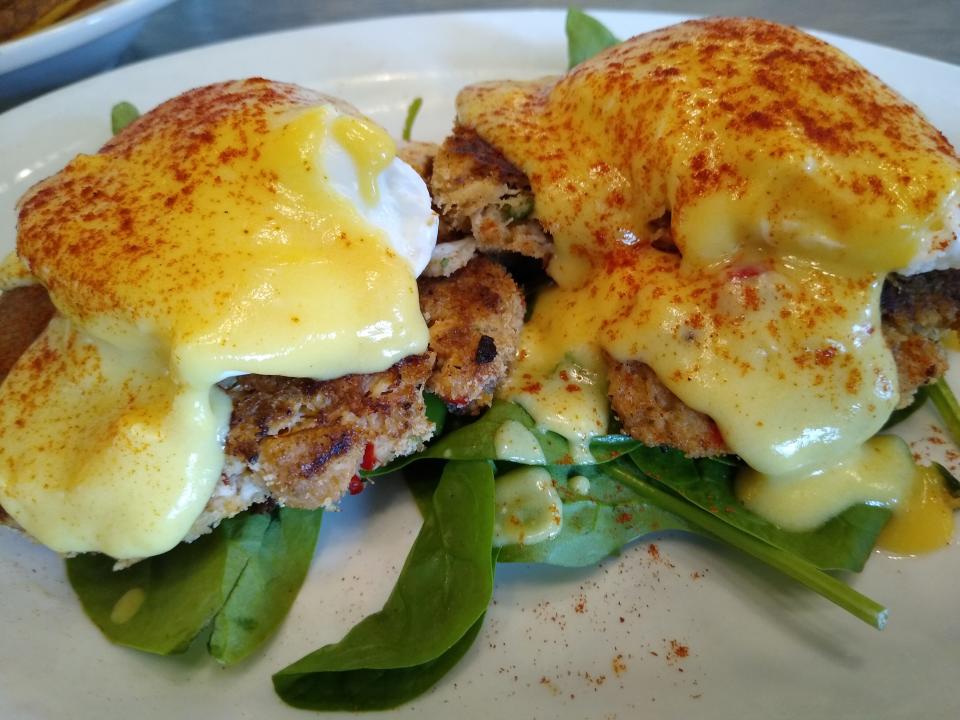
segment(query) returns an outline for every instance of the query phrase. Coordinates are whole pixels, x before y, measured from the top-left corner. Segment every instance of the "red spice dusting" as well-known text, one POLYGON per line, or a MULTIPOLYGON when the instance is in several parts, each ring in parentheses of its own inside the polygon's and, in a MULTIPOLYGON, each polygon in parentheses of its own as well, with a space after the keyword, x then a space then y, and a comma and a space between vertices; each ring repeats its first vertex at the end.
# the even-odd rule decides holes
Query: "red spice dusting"
POLYGON ((355 474, 351 479, 348 486, 348 490, 350 495, 358 495, 363 491, 365 486, 364 483, 360 477, 355 474))
POLYGON ((654 560, 658 560, 661 558, 658 546, 655 544, 649 544, 647 550, 648 555, 654 560))
POLYGON ((670 648, 670 653, 677 658, 686 658, 689 654, 689 647, 680 643, 676 640, 669 640, 670 648))
POLYGON ((622 512, 617 515, 615 519, 617 523, 623 524, 627 523, 631 521, 633 517, 630 513, 622 512))
POLYGON ((815 352, 815 359, 817 364, 823 366, 827 366, 831 364, 838 351, 834 346, 828 346, 827 347, 819 349, 815 352))
POLYGON ((752 287, 744 287, 744 303, 747 308, 754 311, 760 310, 760 297, 756 288, 752 287))

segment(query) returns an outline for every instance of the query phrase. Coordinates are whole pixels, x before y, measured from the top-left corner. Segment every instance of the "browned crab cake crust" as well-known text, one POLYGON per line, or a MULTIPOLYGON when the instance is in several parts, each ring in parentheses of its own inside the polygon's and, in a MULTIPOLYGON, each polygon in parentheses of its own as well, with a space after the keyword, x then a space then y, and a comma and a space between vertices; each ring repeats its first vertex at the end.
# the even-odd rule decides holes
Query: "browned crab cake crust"
POLYGON ((552 242, 537 221, 529 218, 534 204, 529 182, 525 175, 471 129, 457 125, 440 147, 433 161, 430 183, 431 193, 441 216, 441 226, 450 228, 453 233, 469 233, 473 235, 481 252, 513 252, 546 261, 552 253, 552 242))
POLYGON ((608 390, 612 408, 628 434, 648 446, 666 445, 679 449, 691 457, 709 457, 729 452, 715 423, 710 417, 687 406, 663 384, 649 366, 640 362, 619 362, 608 356, 608 390))
POLYGON ((884 286, 881 304, 884 336, 896 359, 902 407, 909 404, 918 388, 936 380, 946 372, 948 363, 940 342, 943 330, 960 330, 960 270, 946 270, 925 273, 913 276, 889 275, 884 286))
POLYGON ((421 308, 430 330, 430 348, 437 356, 436 368, 427 385, 427 390, 436 394, 455 412, 475 413, 491 403, 494 390, 505 376, 516 354, 525 311, 525 303, 521 291, 502 265, 484 256, 478 256, 462 269, 447 278, 422 278, 419 282, 421 308))
POLYGON ((227 456, 240 461, 240 473, 253 473, 260 479, 272 497, 285 506, 307 508, 333 505, 347 490, 351 480, 367 459, 371 468, 420 449, 435 429, 426 417, 422 391, 435 361, 432 354, 427 353, 406 358, 383 372, 346 376, 329 381, 254 375, 241 376, 226 390, 234 405, 226 447, 227 456))

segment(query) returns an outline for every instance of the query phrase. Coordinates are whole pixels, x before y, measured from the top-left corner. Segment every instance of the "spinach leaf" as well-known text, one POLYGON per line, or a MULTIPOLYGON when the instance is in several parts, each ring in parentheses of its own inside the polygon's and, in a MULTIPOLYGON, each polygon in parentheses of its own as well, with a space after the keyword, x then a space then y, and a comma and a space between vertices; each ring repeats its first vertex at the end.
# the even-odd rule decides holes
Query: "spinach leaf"
POLYGON ((691 460, 676 450, 641 446, 630 453, 631 458, 642 472, 723 521, 773 545, 804 559, 822 569, 840 569, 860 572, 870 555, 880 532, 889 519, 890 511, 884 508, 861 505, 850 508, 816 530, 805 532, 790 532, 783 530, 743 507, 735 496, 733 485, 736 469, 730 465, 710 460, 691 460))
POLYGON ((124 570, 113 571, 114 559, 99 554, 85 554, 66 560, 68 578, 87 615, 112 642, 156 654, 182 653, 222 608, 249 560, 256 552, 270 522, 270 516, 246 513, 222 522, 214 532, 191 543, 182 543, 165 554, 144 560, 124 570))
POLYGON ((434 437, 439 437, 442 433, 445 426, 448 413, 446 405, 439 397, 434 394, 424 392, 425 413, 428 419, 435 424, 435 428, 434 437))
POLYGON ((434 461, 418 464, 415 470, 409 469, 403 473, 404 479, 420 512, 421 516, 425 518, 431 511, 434 493, 441 477, 444 463, 434 461))
POLYGON ((569 567, 589 566, 618 551, 626 545, 640 537, 657 531, 673 529, 690 529, 689 525, 677 516, 649 503, 605 473, 604 466, 548 467, 563 504, 561 533, 556 537, 536 544, 506 546, 500 550, 499 562, 541 563, 569 567), (578 491, 577 486, 587 484, 580 478, 586 478, 590 488, 584 493, 578 491))
POLYGON ((140 111, 131 103, 124 101, 114 105, 111 110, 111 126, 112 134, 116 135, 133 122, 140 117, 140 111))
POLYGON ((491 560, 494 507, 493 467, 489 462, 451 462, 446 465, 428 513, 391 594, 382 610, 362 620, 339 643, 328 645, 308 655, 273 676, 275 690, 284 701, 297 707, 321 710, 390 709, 427 689, 459 659, 473 640, 493 591, 493 571, 491 560))
POLYGON ((627 435, 614 434, 593 438, 590 443, 590 451, 597 464, 603 464, 625 455, 637 448, 643 446, 640 442, 627 435))
POLYGON ((649 502, 680 517, 692 527, 750 555, 799 582, 875 628, 884 629, 888 614, 887 609, 803 559, 757 538, 665 489, 650 479, 633 464, 620 460, 604 466, 604 472, 633 490, 649 502))
POLYGON ((259 547, 253 553, 223 607, 215 618, 209 644, 210 654, 223 664, 233 664, 245 658, 269 638, 286 616, 302 585, 313 558, 322 519, 322 510, 306 510, 283 508, 273 515, 266 529, 259 547))
POLYGON ((392 709, 410 701, 428 690, 456 665, 474 642, 482 626, 484 617, 482 614, 476 621, 454 645, 437 657, 424 663, 407 667, 384 669, 360 669, 332 672, 319 683, 302 683, 276 690, 286 702, 300 708, 331 711, 371 711, 392 709))
POLYGON ((597 20, 576 7, 570 6, 566 18, 565 29, 568 41, 568 67, 572 68, 603 50, 620 42, 604 25, 597 20))
MULTIPOLYGON (((547 464, 554 465, 570 464, 570 449, 568 441, 558 434, 538 428, 529 414, 518 404, 497 400, 479 419, 448 432, 423 451, 400 459, 384 467, 365 473, 365 477, 374 477, 398 470, 414 462, 426 459, 449 460, 481 460, 496 459, 498 455, 496 443, 497 432, 506 422, 515 421, 531 432, 542 448, 547 464)), ((625 435, 608 435, 595 438, 591 441, 590 449, 597 463, 607 462, 639 446, 638 442, 625 435)))

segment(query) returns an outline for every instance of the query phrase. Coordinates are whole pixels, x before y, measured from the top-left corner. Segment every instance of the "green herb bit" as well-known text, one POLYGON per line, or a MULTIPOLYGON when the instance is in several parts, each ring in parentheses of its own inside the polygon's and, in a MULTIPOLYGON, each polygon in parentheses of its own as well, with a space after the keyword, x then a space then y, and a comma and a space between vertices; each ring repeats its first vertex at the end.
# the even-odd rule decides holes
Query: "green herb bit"
POLYGON ((575 6, 570 6, 567 13, 565 28, 568 41, 568 68, 572 68, 585 60, 610 47, 621 42, 602 23, 575 6))
POLYGON ((887 620, 888 610, 881 605, 807 562, 729 525, 713 515, 666 491, 659 489, 622 461, 616 461, 604 467, 605 473, 633 490, 651 503, 681 518, 701 530, 781 571, 849 612, 856 617, 878 629, 883 629, 887 620))
POLYGON ((422 97, 416 97, 409 105, 403 127, 402 134, 402 139, 405 141, 411 141, 412 128, 423 103, 422 97))
POLYGON ((534 208, 534 200, 532 195, 522 195, 507 199, 501 207, 501 214, 504 220, 511 221, 525 220, 532 215, 534 208))
POLYGON ((941 378, 936 383, 926 386, 926 393, 938 411, 948 432, 955 443, 960 445, 960 404, 945 379, 941 378))
POLYGON ((124 101, 114 105, 111 110, 111 127, 113 135, 117 135, 130 124, 140 117, 140 112, 133 104, 124 101))

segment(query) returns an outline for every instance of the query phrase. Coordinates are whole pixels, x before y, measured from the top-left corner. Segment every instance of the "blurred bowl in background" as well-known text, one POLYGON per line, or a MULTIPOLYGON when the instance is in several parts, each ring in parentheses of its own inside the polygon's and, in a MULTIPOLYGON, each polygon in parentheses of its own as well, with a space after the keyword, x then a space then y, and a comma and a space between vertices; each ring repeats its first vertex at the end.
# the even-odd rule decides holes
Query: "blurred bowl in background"
POLYGON ((140 30, 148 16, 174 0, 106 0, 34 33, 0 43, 0 110, 28 97, 96 73, 111 67, 140 30))

